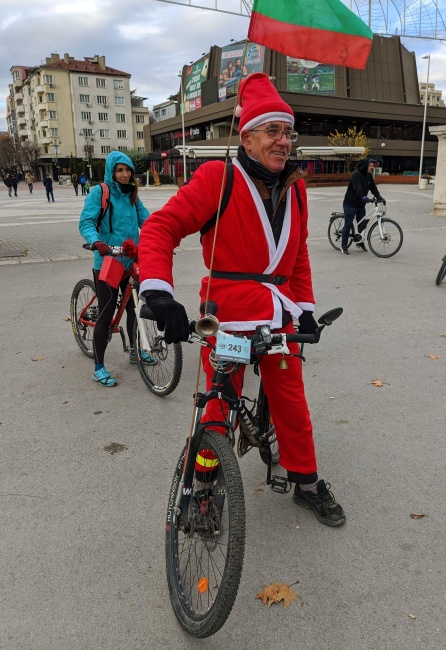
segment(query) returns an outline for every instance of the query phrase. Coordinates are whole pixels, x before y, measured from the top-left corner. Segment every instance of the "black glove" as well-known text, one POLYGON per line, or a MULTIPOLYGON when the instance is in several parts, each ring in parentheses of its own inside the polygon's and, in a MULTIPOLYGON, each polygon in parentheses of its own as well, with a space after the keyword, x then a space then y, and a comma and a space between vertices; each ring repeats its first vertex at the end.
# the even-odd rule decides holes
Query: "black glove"
POLYGON ((101 256, 103 256, 107 255, 110 251, 110 247, 102 241, 98 240, 99 241, 94 242, 93 247, 99 252, 101 256))
POLYGON ((158 329, 164 332, 164 339, 167 344, 178 343, 181 341, 187 341, 189 337, 189 324, 186 312, 184 306, 174 300, 171 294, 165 291, 144 291, 141 296, 146 300, 147 307, 154 313, 158 329))
POLYGON ((370 200, 367 196, 363 196, 362 199, 365 204, 369 203, 370 201, 370 200))
POLYGON ((384 203, 382 204, 386 205, 386 200, 384 198, 380 197, 378 197, 378 201, 384 203))
POLYGON ((299 318, 299 333, 304 334, 312 334, 317 330, 318 326, 316 321, 313 316, 313 312, 309 311, 304 311, 299 318))

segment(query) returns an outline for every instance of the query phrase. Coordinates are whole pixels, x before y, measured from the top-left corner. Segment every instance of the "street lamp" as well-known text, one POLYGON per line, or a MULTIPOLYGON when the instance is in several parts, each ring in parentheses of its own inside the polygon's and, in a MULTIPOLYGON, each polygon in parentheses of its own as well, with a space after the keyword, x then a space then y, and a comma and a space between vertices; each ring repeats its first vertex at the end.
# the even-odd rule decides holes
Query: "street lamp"
POLYGON ((180 86, 181 102, 180 106, 182 129, 182 133, 183 155, 183 168, 184 184, 187 180, 186 165, 186 160, 185 137, 185 124, 184 117, 185 105, 184 101, 183 80, 181 72, 178 76, 180 77, 180 86))
POLYGON ((419 180, 419 187, 421 187, 422 172, 423 164, 424 147, 425 135, 426 122, 427 110, 427 100, 429 79, 430 63, 430 54, 429 54, 422 57, 422 59, 428 59, 427 78, 426 82, 426 86, 424 100, 424 112, 422 132, 421 149, 420 159, 419 180))

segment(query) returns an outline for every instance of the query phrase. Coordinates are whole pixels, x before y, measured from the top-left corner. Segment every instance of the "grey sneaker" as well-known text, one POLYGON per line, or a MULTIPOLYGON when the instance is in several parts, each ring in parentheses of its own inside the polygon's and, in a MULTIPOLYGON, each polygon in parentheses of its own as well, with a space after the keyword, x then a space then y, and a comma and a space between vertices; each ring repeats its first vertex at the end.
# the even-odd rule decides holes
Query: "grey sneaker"
POLYGON ((363 252, 367 252, 367 251, 366 247, 364 243, 356 243, 356 247, 363 251, 363 252))
POLYGON ((349 252, 348 247, 341 247, 341 253, 345 255, 349 255, 349 252))
POLYGON ((312 510, 318 520, 325 525, 333 527, 341 525, 345 523, 346 519, 344 512, 340 504, 337 503, 330 489, 331 485, 323 480, 319 480, 317 484, 318 494, 301 490, 298 484, 296 484, 293 499, 299 506, 312 510))

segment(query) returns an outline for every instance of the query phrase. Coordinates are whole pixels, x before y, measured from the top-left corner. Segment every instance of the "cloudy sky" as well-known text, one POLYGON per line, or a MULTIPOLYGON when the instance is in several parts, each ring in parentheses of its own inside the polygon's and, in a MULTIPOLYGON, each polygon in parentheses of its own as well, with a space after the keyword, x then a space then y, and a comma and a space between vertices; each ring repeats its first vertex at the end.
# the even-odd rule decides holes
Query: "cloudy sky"
MULTIPOLYGON (((0 17, 0 131, 6 130, 5 100, 11 80, 10 69, 13 65, 36 66, 52 53, 68 53, 78 60, 98 54, 105 55, 107 65, 131 73, 131 89, 137 89, 137 94, 149 98, 145 105, 150 107, 163 101, 178 90, 179 84, 177 75, 183 65, 196 60, 213 45, 223 46, 229 44, 230 39, 240 40, 246 37, 249 21, 247 17, 180 6, 156 0, 45 0, 12 0, 2 3, 0 17)), ((435 82, 446 99, 446 45, 432 40, 403 39, 404 46, 416 52, 420 80, 426 80, 427 64, 421 57, 427 53, 431 54, 430 81, 435 82)), ((241 0, 217 0, 217 6, 239 12, 242 5, 241 0)), ((204 7, 215 6, 215 0, 190 0, 204 7)), ((446 22, 446 0, 438 0, 442 17, 446 22)), ((412 6, 421 0, 406 0, 407 4, 412 6)), ((361 6, 361 0, 357 0, 352 6, 361 6)), ((187 4, 189 0, 177 0, 187 4)))

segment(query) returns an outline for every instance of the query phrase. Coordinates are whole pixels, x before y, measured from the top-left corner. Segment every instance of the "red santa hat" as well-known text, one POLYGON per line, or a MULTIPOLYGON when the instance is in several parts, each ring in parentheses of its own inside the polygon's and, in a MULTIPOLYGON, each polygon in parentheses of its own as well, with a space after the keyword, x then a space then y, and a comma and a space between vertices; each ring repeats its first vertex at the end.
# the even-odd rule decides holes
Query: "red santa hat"
POLYGON ((288 122, 294 126, 294 113, 291 107, 282 99, 266 74, 262 73, 252 73, 245 80, 241 82, 238 97, 238 104, 235 115, 240 118, 239 125, 239 132, 253 129, 260 125, 273 121, 288 122))

